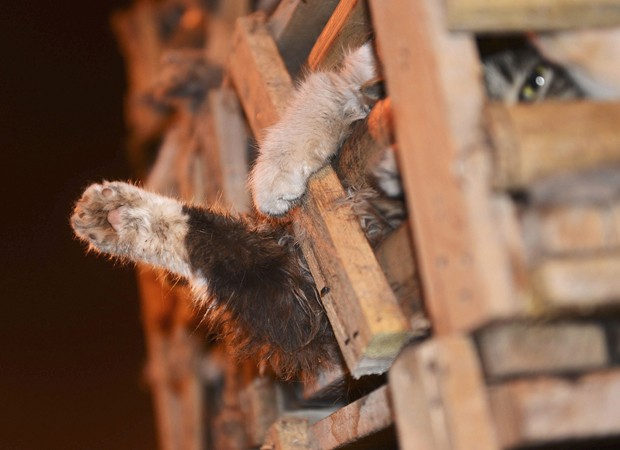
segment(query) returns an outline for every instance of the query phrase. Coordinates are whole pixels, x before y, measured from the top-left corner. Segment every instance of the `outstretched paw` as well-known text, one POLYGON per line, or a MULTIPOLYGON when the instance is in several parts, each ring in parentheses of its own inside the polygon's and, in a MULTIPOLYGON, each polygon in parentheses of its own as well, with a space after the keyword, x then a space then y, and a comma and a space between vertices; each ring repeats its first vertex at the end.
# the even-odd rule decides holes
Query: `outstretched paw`
POLYGON ((94 184, 88 187, 80 199, 76 204, 71 219, 71 224, 77 236, 101 251, 118 253, 120 245, 129 225, 127 218, 126 210, 137 205, 140 201, 139 189, 126 183, 116 182, 105 182, 101 184, 94 184))

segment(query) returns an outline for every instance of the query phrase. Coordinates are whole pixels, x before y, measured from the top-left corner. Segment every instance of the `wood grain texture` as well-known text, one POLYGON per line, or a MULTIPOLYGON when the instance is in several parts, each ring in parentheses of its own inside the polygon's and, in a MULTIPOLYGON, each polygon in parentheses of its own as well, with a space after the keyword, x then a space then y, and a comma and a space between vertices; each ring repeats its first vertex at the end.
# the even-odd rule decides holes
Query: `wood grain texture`
MULTIPOLYGON (((307 200, 300 211, 298 220, 303 229, 300 239, 319 291, 330 291, 323 299, 331 323, 348 367, 354 377, 386 371, 400 348, 410 335, 409 326, 356 220, 336 205, 345 192, 331 167, 327 167, 309 181, 307 200)), ((273 41, 260 17, 251 17, 238 20, 235 36, 235 49, 231 57, 230 72, 255 137, 260 136, 263 129, 275 122, 283 111, 292 89, 292 84, 273 41)))
POLYGON ((260 141, 264 129, 277 121, 285 109, 288 100, 294 89, 293 83, 287 70, 280 56, 276 45, 265 24, 265 18, 261 14, 238 19, 233 37, 233 49, 229 59, 229 72, 240 100, 242 104, 249 124, 255 137, 260 141))
POLYGON ((418 346, 406 348, 395 362, 389 374, 389 385, 401 450, 495 450, 499 448, 495 437, 494 424, 490 415, 482 373, 473 344, 469 338, 457 336, 430 339, 418 346))
POLYGON ((549 377, 517 380, 491 387, 489 391, 491 408, 497 427, 498 437, 503 447, 548 443, 578 438, 583 439, 620 434, 620 371, 614 370, 596 372, 569 379, 549 377))
POLYGON ((446 0, 446 4, 449 27, 456 30, 464 30, 476 32, 483 32, 496 31, 500 32, 542 30, 554 30, 593 27, 607 27, 620 25, 620 5, 614 0, 521 0, 517 2, 510 0, 446 0))
POLYGON ((484 100, 479 61, 472 36, 447 32, 441 3, 433 0, 405 0, 386 9, 384 2, 373 0, 370 4, 385 76, 389 88, 399 149, 398 154, 426 303, 435 331, 441 334, 474 328, 492 317, 517 314, 523 306, 516 301, 513 274, 492 207, 489 183, 490 162, 482 130, 482 113, 484 100))
POLYGON ((510 105, 493 104, 489 106, 489 124, 497 165, 495 169, 495 185, 504 188, 523 188, 540 179, 567 172, 592 169, 620 162, 620 130, 617 125, 620 120, 620 102, 611 102, 574 101, 576 102, 545 102, 529 105, 522 104, 510 105))
POLYGON ((324 450, 335 449, 358 441, 364 438, 387 429, 393 424, 392 413, 388 396, 388 388, 385 386, 340 409, 324 419, 319 421, 310 427, 310 433, 313 440, 314 448, 324 450))

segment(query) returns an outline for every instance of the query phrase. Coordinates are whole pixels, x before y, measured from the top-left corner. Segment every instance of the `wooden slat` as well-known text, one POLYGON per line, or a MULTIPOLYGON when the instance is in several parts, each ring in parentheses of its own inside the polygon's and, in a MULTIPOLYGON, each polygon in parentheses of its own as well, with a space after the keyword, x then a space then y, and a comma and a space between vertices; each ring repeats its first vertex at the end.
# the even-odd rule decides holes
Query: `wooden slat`
POLYGON ((319 68, 328 70, 338 65, 342 59, 343 52, 349 49, 358 47, 371 37, 371 26, 365 0, 341 0, 319 37, 308 58, 308 67, 312 70, 319 68))
POLYGON ((257 377, 248 383, 239 394, 239 401, 244 417, 244 421, 248 443, 252 447, 256 447, 264 441, 267 430, 278 417, 281 409, 277 398, 276 385, 273 379, 268 377, 257 377))
POLYGON ((494 104, 489 107, 490 130, 497 162, 495 170, 495 182, 497 186, 505 188, 522 188, 540 179, 553 175, 571 171, 591 169, 620 162, 620 130, 617 125, 620 120, 620 102, 603 103, 587 101, 574 102, 544 102, 533 105, 510 105, 494 104))
POLYGON ((530 254, 559 255, 574 255, 614 249, 620 249, 620 201, 613 204, 571 204, 551 205, 546 207, 530 208, 524 212, 522 217, 524 239, 528 246, 530 254))
POLYGON ((605 331, 602 324, 591 322, 587 323, 562 322, 558 323, 514 323, 498 324, 485 329, 480 332, 477 339, 483 367, 487 376, 492 379, 547 373, 575 372, 604 367, 609 363, 609 359, 605 331))
POLYGON ((140 266, 137 272, 138 282, 141 295, 142 310, 148 355, 148 360, 146 373, 150 384, 154 401, 160 447, 164 450, 201 450, 203 441, 203 429, 201 425, 203 416, 202 387, 197 371, 197 361, 199 349, 198 339, 187 331, 188 324, 192 319, 192 311, 189 298, 178 290, 162 284, 162 275, 151 268, 140 266))
MULTIPOLYGON (((345 194, 332 168, 324 168, 309 184, 308 200, 303 206, 300 219, 303 227, 303 248, 319 290, 330 291, 323 300, 348 368, 355 377, 385 371, 403 343, 410 334, 409 327, 387 282, 384 277, 356 220, 333 204, 345 194)), ((278 54, 277 49, 263 22, 254 17, 238 20, 234 48, 230 62, 231 75, 255 136, 259 136, 265 127, 274 123, 282 112, 292 88, 290 78, 278 54)))
POLYGON ((616 0, 522 0, 518 1, 508 0, 446 0, 448 23, 452 29, 480 32, 496 31, 500 32, 542 30, 551 30, 593 27, 606 27, 620 25, 620 6, 616 0))
POLYGON ((280 56, 276 45, 271 35, 266 27, 262 16, 251 16, 238 19, 233 39, 233 49, 229 59, 229 72, 242 105, 253 134, 259 141, 265 128, 275 124, 284 111, 288 100, 292 94, 294 88, 292 80, 280 56))
POLYGON ((507 447, 563 441, 570 439, 585 439, 612 435, 620 436, 620 371, 613 370, 584 375, 578 378, 541 378, 517 380, 490 388, 490 403, 497 426, 498 437, 503 447, 507 447))
POLYGON ((310 435, 308 427, 308 420, 301 418, 282 418, 275 422, 268 431, 265 442, 260 448, 260 450, 315 450, 310 440, 310 435))
POLYGON ((329 416, 311 426, 309 431, 315 447, 324 450, 335 449, 358 441, 362 439, 385 430, 392 426, 393 421, 387 386, 384 386, 364 397, 340 409, 329 416))
POLYGON ((268 26, 272 33, 284 62, 291 75, 296 76, 307 59, 314 44, 338 4, 338 0, 286 0, 280 2, 277 8, 269 19, 268 26))
POLYGON ((246 186, 246 181, 248 170, 248 138, 245 124, 240 106, 234 91, 226 87, 212 90, 208 93, 208 111, 206 119, 197 121, 197 126, 203 138, 203 151, 205 158, 206 174, 205 181, 210 188, 206 191, 209 204, 218 204, 233 208, 238 212, 246 212, 250 210, 250 201, 246 186))
POLYGON ((383 67, 391 96, 401 173, 405 187, 412 230, 425 294, 424 298, 435 329, 439 334, 474 328, 492 317, 519 313, 524 308, 516 299, 512 268, 494 216, 488 180, 489 165, 482 127, 482 113, 484 97, 477 51, 472 37, 464 34, 451 34, 446 31, 442 3, 434 0, 405 0, 386 8, 383 1, 371 0, 370 5, 380 53, 383 57, 383 67))
POLYGON ((495 437, 494 425, 489 411, 483 377, 473 343, 467 338, 458 336, 428 340, 417 347, 409 347, 404 350, 395 362, 389 373, 389 385, 401 450, 497 450, 498 446, 495 437))
POLYGON ((546 311, 554 310, 565 311, 590 311, 594 309, 613 305, 617 306, 620 301, 620 258, 619 252, 614 252, 584 256, 571 257, 545 258, 534 270, 532 276, 539 309, 546 311))

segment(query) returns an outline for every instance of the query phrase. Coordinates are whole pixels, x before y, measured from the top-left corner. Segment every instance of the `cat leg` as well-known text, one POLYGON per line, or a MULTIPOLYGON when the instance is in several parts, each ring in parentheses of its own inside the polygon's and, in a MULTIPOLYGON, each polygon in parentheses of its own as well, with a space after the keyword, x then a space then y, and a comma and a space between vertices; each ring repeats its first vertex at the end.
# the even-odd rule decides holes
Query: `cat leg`
POLYGON ((353 122, 365 117, 370 110, 364 99, 360 87, 376 77, 376 64, 371 44, 367 43, 347 56, 341 69, 335 72, 313 72, 301 83, 279 122, 268 129, 260 147, 259 155, 250 177, 250 185, 255 205, 260 212, 269 215, 283 215, 299 201, 306 191, 308 178, 328 163, 346 137, 353 122))
POLYGON ((91 249, 128 260, 143 262, 164 268, 172 272, 186 277, 190 276, 190 270, 185 242, 188 231, 188 216, 184 213, 182 204, 174 200, 151 193, 130 184, 119 182, 105 182, 101 184, 94 184, 88 187, 76 205, 71 219, 71 223, 76 234, 80 239, 89 243, 91 249))

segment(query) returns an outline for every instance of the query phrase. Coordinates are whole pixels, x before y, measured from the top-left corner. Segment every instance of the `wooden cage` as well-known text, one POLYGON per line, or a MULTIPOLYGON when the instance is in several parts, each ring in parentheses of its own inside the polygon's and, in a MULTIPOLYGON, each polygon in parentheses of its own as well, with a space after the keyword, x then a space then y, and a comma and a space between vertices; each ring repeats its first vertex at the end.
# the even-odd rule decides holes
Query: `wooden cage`
MULTIPOLYGON (((476 39, 482 35, 537 32, 568 33, 589 27, 612 33, 620 23, 620 3, 612 0, 368 0, 293 0, 269 1, 227 0, 211 10, 198 0, 142 1, 113 19, 127 60, 131 90, 126 101, 134 148, 145 149, 155 136, 163 141, 147 185, 152 189, 241 211, 251 208, 245 181, 254 145, 265 128, 278 121, 297 80, 307 70, 329 69, 339 64, 345 51, 374 36, 389 96, 377 104, 358 132, 371 143, 396 145, 409 215, 408 221, 376 249, 368 244, 355 218, 333 206, 345 193, 335 171, 328 166, 312 177, 306 202, 294 212, 304 250, 346 364, 305 383, 285 383, 259 373, 251 364, 232 362, 223 343, 213 343, 201 333, 185 287, 168 285, 163 276, 143 267, 139 271, 148 353, 148 374, 153 392, 161 449, 306 449, 373 448, 489 450, 533 446, 595 448, 620 446, 620 267, 620 126, 620 104, 616 101, 585 100, 524 105, 493 104, 485 96, 476 39), (195 76, 204 84, 204 101, 197 105, 177 98, 172 117, 170 104, 153 106, 180 77, 185 82, 195 76), (612 191, 606 202, 575 199, 565 192, 594 180, 612 191), (540 199, 533 202, 519 202, 514 192, 540 199), (207 59, 208 69, 195 65, 196 54, 207 59)), ((132 149, 132 159, 143 166, 145 151, 132 149)))

